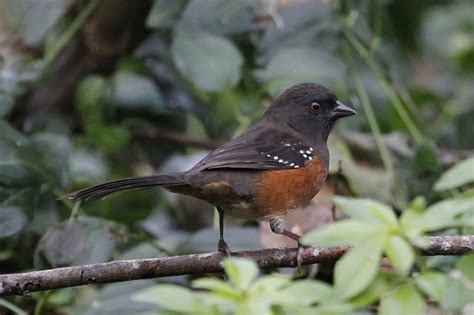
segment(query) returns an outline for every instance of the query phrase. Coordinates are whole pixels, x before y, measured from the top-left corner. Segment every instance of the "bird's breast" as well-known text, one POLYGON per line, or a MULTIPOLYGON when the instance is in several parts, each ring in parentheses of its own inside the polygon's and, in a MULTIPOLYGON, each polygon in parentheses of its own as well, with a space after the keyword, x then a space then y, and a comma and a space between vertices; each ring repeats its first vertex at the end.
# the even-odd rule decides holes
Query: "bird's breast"
POLYGON ((256 216, 260 218, 265 218, 282 217, 287 215, 288 211, 307 204, 319 191, 326 180, 328 169, 327 165, 318 158, 314 158, 303 167, 296 169, 264 171, 258 178, 255 183, 255 208, 257 212, 256 216))

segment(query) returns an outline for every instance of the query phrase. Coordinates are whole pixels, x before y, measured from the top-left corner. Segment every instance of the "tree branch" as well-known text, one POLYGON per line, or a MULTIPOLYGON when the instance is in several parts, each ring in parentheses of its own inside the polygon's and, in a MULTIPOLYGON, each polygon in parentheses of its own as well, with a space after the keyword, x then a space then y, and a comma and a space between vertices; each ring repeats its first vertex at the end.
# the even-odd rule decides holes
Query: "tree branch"
MULTIPOLYGON (((150 259, 122 260, 96 264, 92 264, 13 274, 0 275, 0 296, 27 294, 31 292, 77 286, 89 284, 117 282, 151 278, 193 274, 213 273, 222 271, 221 263, 224 256, 218 252, 154 258, 150 259)), ((461 255, 474 252, 474 235, 467 236, 437 236, 429 237, 430 245, 426 248, 418 248, 418 252, 423 256, 446 255, 461 255)), ((297 248, 286 248, 284 249, 268 249, 236 252, 231 255, 237 257, 242 257, 254 260, 261 268, 278 267, 294 267, 296 263, 297 248)), ((302 254, 302 265, 338 260, 347 250, 349 246, 329 247, 305 247, 302 254)))

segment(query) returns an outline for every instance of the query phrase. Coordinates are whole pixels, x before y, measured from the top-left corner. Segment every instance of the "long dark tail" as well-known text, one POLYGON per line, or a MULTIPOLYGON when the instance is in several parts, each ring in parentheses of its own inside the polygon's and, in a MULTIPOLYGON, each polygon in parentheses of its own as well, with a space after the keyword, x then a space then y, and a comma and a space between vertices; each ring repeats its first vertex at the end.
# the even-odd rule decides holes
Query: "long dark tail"
POLYGON ((183 184, 184 173, 174 173, 172 174, 164 174, 142 177, 127 178, 108 182, 73 192, 63 197, 65 199, 70 199, 84 201, 99 199, 111 194, 118 192, 158 186, 174 186, 183 184))

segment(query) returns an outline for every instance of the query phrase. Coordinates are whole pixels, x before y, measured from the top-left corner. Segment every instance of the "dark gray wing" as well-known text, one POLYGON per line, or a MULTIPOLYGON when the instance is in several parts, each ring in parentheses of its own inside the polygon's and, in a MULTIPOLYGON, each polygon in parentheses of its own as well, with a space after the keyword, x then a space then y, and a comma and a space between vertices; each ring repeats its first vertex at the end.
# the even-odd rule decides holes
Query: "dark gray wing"
POLYGON ((293 135, 284 132, 273 130, 261 130, 255 129, 251 132, 245 134, 225 144, 212 152, 201 161, 197 166, 201 170, 210 169, 230 168, 253 169, 283 169, 298 168, 304 166, 306 162, 313 159, 314 149, 293 135))

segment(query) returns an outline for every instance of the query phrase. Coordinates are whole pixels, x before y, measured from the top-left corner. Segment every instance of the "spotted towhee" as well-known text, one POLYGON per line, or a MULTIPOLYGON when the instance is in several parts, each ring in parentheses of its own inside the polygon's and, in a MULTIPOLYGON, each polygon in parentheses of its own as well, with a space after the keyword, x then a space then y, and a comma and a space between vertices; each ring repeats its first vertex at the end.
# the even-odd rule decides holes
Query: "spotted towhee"
POLYGON ((320 85, 311 83, 302 83, 289 88, 281 94, 254 126, 238 137, 224 144, 209 154, 188 171, 116 180, 74 192, 66 196, 70 199, 87 201, 100 198, 116 192, 157 186, 162 186, 172 192, 189 195, 208 201, 216 206, 219 214, 220 239, 218 245, 219 251, 229 253, 229 249, 223 238, 223 222, 224 214, 246 219, 259 220, 269 220, 272 232, 290 237, 298 242, 299 236, 283 228, 282 219, 292 210, 309 202, 319 191, 326 179, 329 166, 329 154, 327 146, 327 138, 337 119, 356 114, 354 110, 337 100, 333 92, 320 85))

